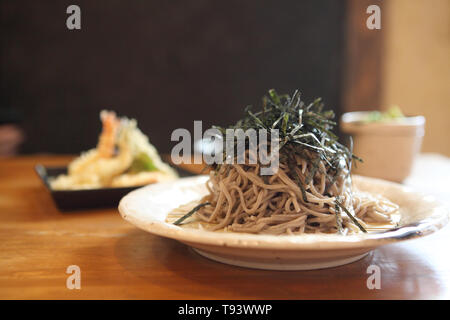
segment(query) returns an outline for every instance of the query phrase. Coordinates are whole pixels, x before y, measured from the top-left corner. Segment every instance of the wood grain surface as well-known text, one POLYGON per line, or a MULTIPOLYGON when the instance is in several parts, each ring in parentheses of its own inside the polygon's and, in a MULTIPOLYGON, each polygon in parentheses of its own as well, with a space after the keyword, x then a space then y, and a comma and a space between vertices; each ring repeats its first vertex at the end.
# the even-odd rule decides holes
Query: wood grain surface
POLYGON ((176 241, 158 237, 137 229, 122 219, 115 208, 64 213, 58 211, 45 187, 34 172, 34 164, 55 165, 66 164, 70 158, 43 155, 0 160, 0 299, 7 299, 446 299, 450 298, 450 260, 448 256, 448 246, 450 242, 450 228, 424 238, 386 246, 372 252, 361 260, 344 266, 314 271, 262 271, 230 266, 211 261, 198 255, 184 245, 176 241), (78 265, 81 270, 81 289, 68 290, 66 268, 71 265, 78 265), (367 267, 375 264, 381 269, 381 289, 369 290, 367 286, 367 267))

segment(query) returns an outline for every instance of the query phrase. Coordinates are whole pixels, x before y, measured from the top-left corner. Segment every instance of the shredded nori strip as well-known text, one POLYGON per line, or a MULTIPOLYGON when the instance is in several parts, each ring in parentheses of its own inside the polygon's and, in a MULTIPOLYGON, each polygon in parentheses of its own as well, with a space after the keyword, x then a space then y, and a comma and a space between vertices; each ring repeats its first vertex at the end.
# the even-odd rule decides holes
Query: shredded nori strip
POLYGON ((196 206, 190 211, 186 214, 177 220, 172 224, 176 225, 179 225, 186 219, 192 215, 200 209, 200 208, 211 204, 208 202, 204 202, 206 203, 202 203, 196 206))
POLYGON ((358 227, 362 232, 367 233, 367 231, 365 229, 357 220, 348 210, 345 206, 340 203, 338 199, 336 199, 335 204, 341 208, 341 209, 345 211, 345 212, 349 217, 358 227))

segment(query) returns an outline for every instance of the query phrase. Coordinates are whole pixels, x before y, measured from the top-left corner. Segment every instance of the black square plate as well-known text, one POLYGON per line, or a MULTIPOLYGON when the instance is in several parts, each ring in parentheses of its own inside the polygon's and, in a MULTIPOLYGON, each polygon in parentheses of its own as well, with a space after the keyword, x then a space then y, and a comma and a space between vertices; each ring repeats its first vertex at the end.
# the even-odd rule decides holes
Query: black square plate
MULTIPOLYGON (((79 190, 53 190, 50 185, 49 179, 58 176, 58 175, 67 173, 67 167, 47 167, 40 165, 36 165, 35 170, 49 191, 57 207, 62 211, 70 211, 83 209, 100 208, 108 208, 117 207, 121 198, 130 192, 143 186, 124 187, 116 188, 87 189, 79 190)), ((180 177, 191 176, 195 174, 193 174, 179 168, 175 168, 180 177)))

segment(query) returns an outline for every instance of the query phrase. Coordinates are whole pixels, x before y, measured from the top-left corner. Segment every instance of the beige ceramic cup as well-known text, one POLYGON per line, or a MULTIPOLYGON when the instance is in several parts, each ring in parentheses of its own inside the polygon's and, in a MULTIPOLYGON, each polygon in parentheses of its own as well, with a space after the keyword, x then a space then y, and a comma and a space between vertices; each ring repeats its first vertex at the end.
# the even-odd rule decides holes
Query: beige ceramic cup
POLYGON ((397 182, 401 182, 410 174, 414 160, 420 150, 424 134, 425 118, 421 116, 406 117, 402 119, 383 122, 363 123, 361 120, 367 116, 368 112, 351 112, 343 114, 340 124, 342 132, 352 136, 354 145, 353 153, 357 156, 363 159, 363 163, 356 161, 356 168, 353 167, 352 172, 360 175, 378 178, 397 182))

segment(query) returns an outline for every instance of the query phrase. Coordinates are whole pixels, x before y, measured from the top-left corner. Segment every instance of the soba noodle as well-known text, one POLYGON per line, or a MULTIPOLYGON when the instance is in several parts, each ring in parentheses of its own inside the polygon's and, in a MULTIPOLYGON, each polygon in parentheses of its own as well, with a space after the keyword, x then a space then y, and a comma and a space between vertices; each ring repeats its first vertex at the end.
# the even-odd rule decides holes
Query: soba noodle
MULTIPOLYGON (((239 164, 223 164, 218 171, 211 171, 207 186, 209 194, 199 202, 208 202, 212 205, 202 207, 194 215, 202 221, 207 222, 211 230, 221 230, 236 232, 275 234, 330 233, 340 232, 344 234, 359 232, 358 226, 343 211, 340 215, 336 214, 336 200, 351 211, 360 225, 367 227, 367 223, 387 223, 391 221, 390 215, 397 211, 398 207, 386 199, 359 192, 352 193, 350 177, 345 171, 333 182, 327 182, 325 172, 329 169, 323 161, 319 161, 319 168, 305 188, 306 199, 303 199, 301 190, 288 170, 288 165, 280 160, 280 167, 277 173, 268 177, 266 182, 258 173, 261 165, 239 164)), ((295 169, 303 184, 313 168, 312 164, 299 156, 294 155, 297 165, 295 169)))
POLYGON ((248 111, 248 116, 237 123, 233 128, 277 128, 280 132, 280 141, 284 144, 279 149, 279 167, 276 173, 266 176, 260 175, 261 163, 252 164, 249 160, 250 150, 246 148, 244 164, 240 164, 236 161, 214 166, 206 185, 209 193, 200 201, 201 205, 195 208, 189 213, 175 222, 176 225, 192 214, 195 219, 202 222, 206 229, 263 234, 290 235, 309 233, 339 233, 344 235, 349 233, 366 232, 374 224, 391 224, 393 214, 398 213, 398 206, 381 197, 353 190, 350 172, 353 158, 357 158, 348 148, 337 142, 337 137, 330 131, 335 123, 331 120, 334 116, 332 111, 323 111, 323 105, 318 98, 307 106, 302 102, 298 91, 291 97, 287 95, 279 96, 272 89, 267 97, 263 98, 263 111, 254 114, 248 111))

